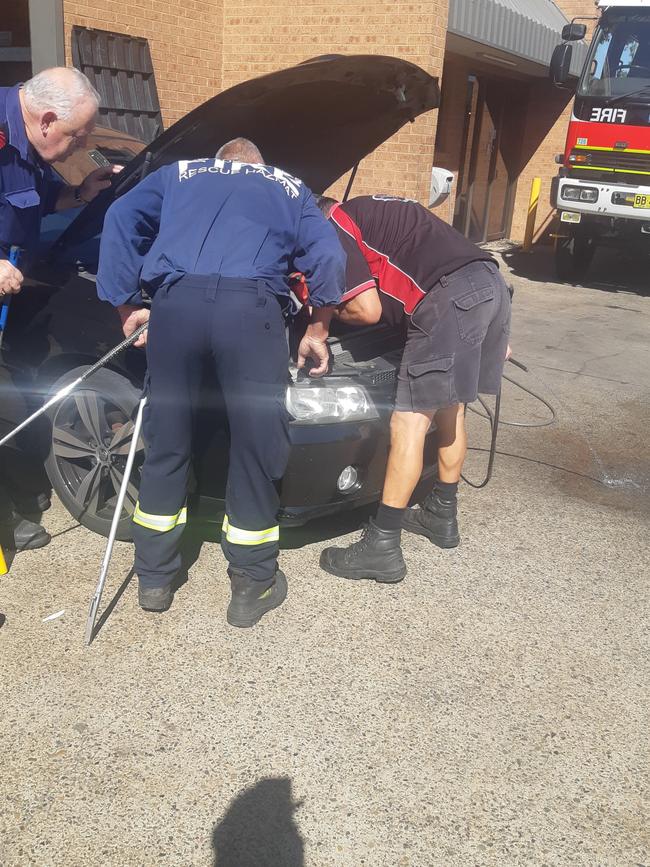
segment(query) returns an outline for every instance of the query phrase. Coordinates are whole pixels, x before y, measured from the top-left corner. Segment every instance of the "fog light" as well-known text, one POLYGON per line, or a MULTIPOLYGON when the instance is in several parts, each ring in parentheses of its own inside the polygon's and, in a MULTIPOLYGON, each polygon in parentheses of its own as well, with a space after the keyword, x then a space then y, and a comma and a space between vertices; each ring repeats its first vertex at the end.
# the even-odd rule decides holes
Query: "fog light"
POLYGON ((358 472, 354 466, 347 466, 340 474, 337 481, 338 490, 343 493, 349 492, 358 486, 358 472))

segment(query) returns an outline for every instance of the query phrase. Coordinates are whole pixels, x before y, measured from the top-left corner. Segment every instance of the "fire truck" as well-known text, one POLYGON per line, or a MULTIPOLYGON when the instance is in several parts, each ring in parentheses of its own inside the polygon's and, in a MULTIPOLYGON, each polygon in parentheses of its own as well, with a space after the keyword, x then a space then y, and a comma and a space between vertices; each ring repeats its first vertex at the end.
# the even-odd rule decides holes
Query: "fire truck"
MULTIPOLYGON (((646 254, 650 248, 650 0, 597 0, 599 18, 587 58, 579 78, 564 154, 556 158, 561 167, 552 187, 552 206, 557 209, 560 220, 556 249, 556 263, 559 279, 575 282, 585 277, 598 246, 624 247, 628 252, 646 254)), ((556 47, 550 66, 551 77, 556 85, 566 87, 569 80, 573 48, 572 42, 584 39, 586 26, 575 21, 564 28, 562 36, 565 41, 556 47)))

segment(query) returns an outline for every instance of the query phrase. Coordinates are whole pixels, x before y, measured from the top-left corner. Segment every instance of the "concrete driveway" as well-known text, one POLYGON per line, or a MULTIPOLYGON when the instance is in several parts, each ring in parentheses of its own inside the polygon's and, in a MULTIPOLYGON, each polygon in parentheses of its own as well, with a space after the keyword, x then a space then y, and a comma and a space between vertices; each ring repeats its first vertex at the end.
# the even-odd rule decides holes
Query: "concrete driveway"
MULTIPOLYGON (((360 515, 284 534, 283 563, 291 579, 289 602, 251 632, 226 628, 227 583, 220 549, 207 544, 168 615, 148 615, 138 610, 134 583, 126 587, 90 650, 83 647, 84 623, 105 543, 74 524, 58 504, 44 518, 55 539, 47 549, 18 557, 10 574, 0 581, 0 607, 8 618, 0 633, 0 862, 4 867, 80 865, 215 865, 219 867, 382 867, 447 865, 648 865, 648 600, 650 300, 645 269, 626 290, 619 259, 602 260, 592 287, 566 287, 549 282, 549 253, 506 255, 516 285, 513 348, 536 375, 507 371, 556 404, 559 420, 551 429, 502 428, 494 481, 484 492, 462 487, 462 546, 442 553, 421 538, 405 538, 409 575, 401 585, 352 584, 319 572, 317 556, 332 535, 351 539, 360 515), (64 616, 44 624, 43 618, 63 608, 64 616)), ((542 420, 545 411, 508 384, 504 390, 504 419, 542 420)), ((121 543, 115 555, 105 602, 109 602, 131 567, 131 547, 121 543)), ((481 450, 489 443, 484 420, 470 417, 470 443, 481 450)), ((485 466, 485 451, 473 451, 466 472, 477 479, 485 466)))

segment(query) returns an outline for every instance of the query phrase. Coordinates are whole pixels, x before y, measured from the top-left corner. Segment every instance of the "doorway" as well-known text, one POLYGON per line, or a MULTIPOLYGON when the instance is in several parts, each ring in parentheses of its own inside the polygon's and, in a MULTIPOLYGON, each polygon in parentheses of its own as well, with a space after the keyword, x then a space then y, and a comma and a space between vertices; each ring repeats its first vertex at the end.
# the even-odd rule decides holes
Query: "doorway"
POLYGON ((453 225, 471 240, 478 243, 506 238, 510 230, 516 184, 519 168, 519 155, 522 131, 521 124, 528 86, 520 81, 469 75, 467 79, 462 155, 453 225))

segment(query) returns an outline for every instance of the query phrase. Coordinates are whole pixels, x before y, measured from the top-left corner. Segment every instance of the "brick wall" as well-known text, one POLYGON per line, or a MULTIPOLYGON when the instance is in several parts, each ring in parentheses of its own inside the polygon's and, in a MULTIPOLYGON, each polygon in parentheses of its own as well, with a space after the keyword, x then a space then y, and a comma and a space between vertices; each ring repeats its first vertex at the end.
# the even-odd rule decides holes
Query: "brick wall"
POLYGON ((128 4, 121 0, 64 0, 64 16, 66 47, 66 62, 71 65, 70 33, 73 25, 97 28, 147 38, 150 46, 164 122, 168 126, 221 89, 223 22, 223 0, 186 0, 174 3, 169 0, 129 0, 128 4))
MULTIPOLYGON (((362 0, 358 6, 347 5, 338 0, 303 0, 298 4, 260 0, 246 0, 224 6, 223 0, 185 0, 180 4, 165 0, 80 0, 64 0, 67 62, 70 62, 70 28, 76 24, 146 37, 151 48, 164 121, 167 126, 218 91, 246 79, 326 53, 394 54, 416 63, 431 74, 442 76, 445 48, 448 0, 362 0)), ((537 227, 547 218, 550 181, 557 169, 552 157, 563 149, 570 111, 571 94, 556 90, 541 79, 532 85, 532 97, 522 124, 523 157, 515 201, 511 236, 518 241, 523 237, 531 179, 537 175, 544 179, 537 227)), ((433 111, 409 125, 362 163, 354 188, 355 194, 383 191, 427 200, 430 169, 433 159, 438 113, 433 111)), ((439 138, 435 162, 457 170, 461 142, 467 69, 450 59, 445 70, 446 97, 452 104, 439 138)), ((566 17, 594 15, 593 0, 559 0, 566 17)), ((340 194, 345 181, 337 183, 332 192, 340 194)), ((441 216, 448 214, 447 204, 441 210, 441 216)))
MULTIPOLYGON (((448 0, 374 0, 356 5, 320 0, 305 0, 297 4, 243 1, 226 8, 224 18, 224 43, 223 86, 227 87, 254 75, 265 73, 300 62, 311 57, 330 53, 395 55, 416 63, 432 75, 441 75, 445 44, 448 0)), ((437 117, 435 110, 409 125, 362 163, 353 190, 357 194, 384 191, 424 199, 428 192, 437 117)), ((339 194, 342 186, 340 182, 333 190, 339 194)))

